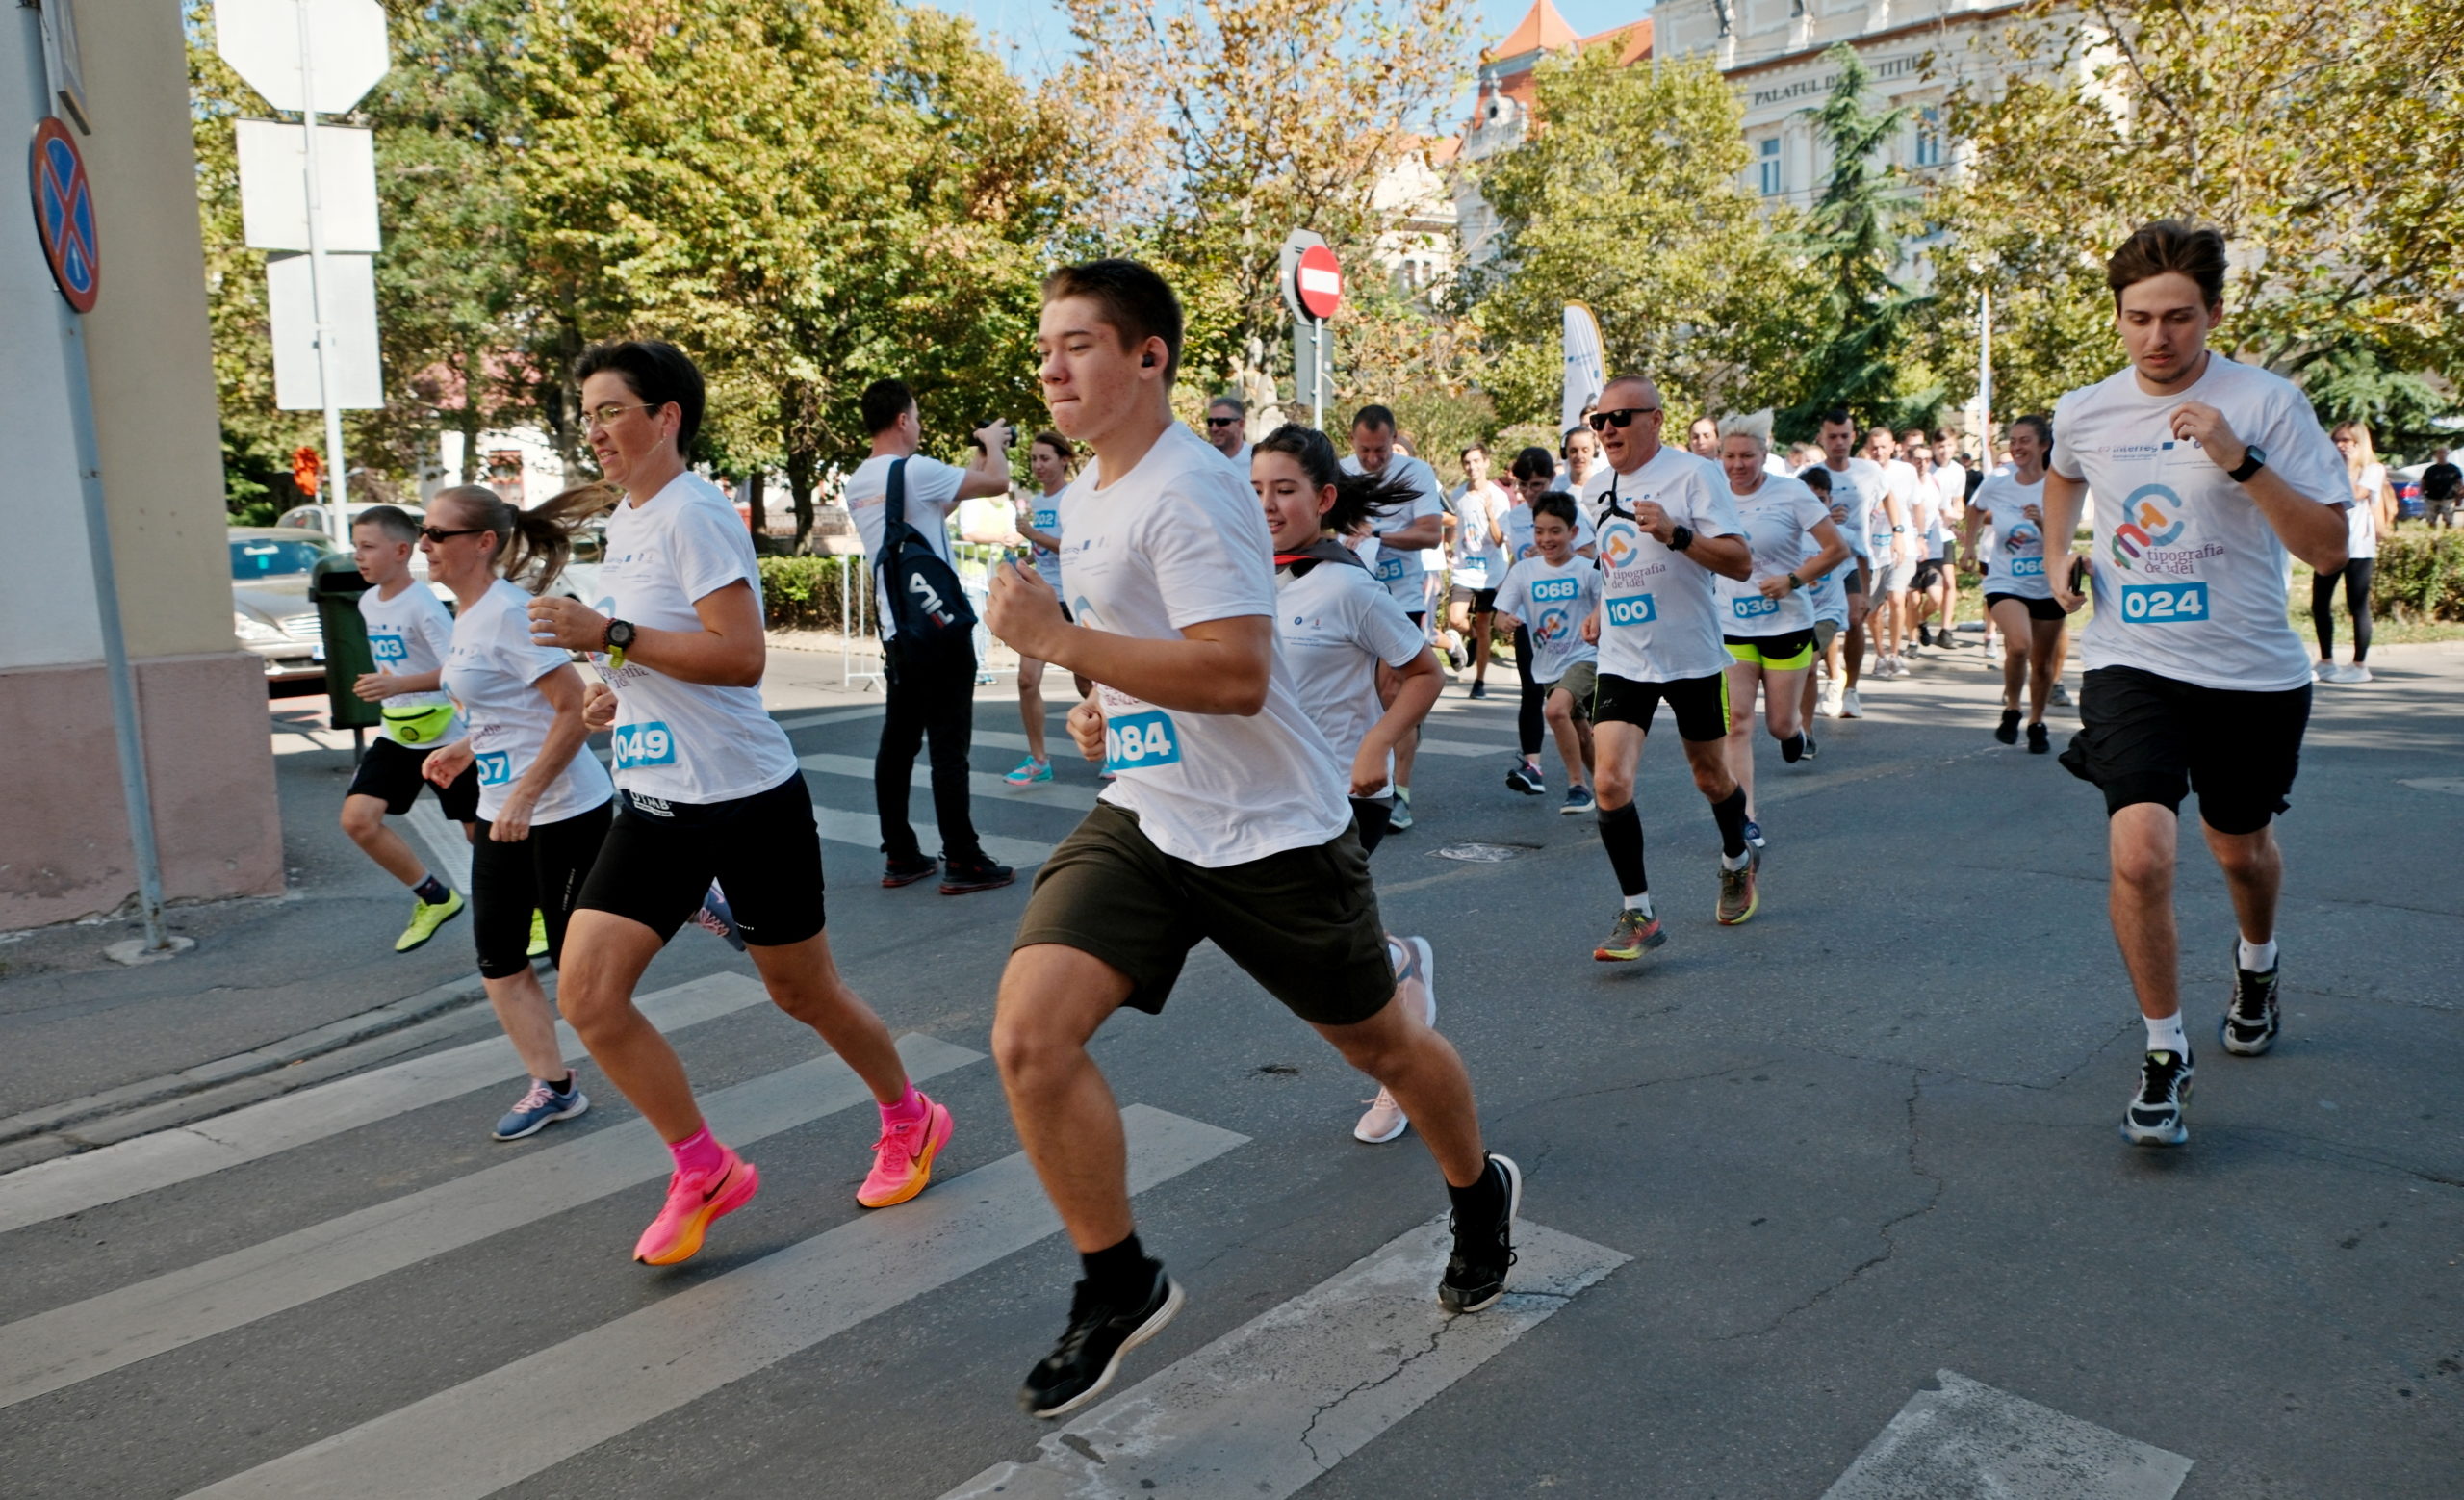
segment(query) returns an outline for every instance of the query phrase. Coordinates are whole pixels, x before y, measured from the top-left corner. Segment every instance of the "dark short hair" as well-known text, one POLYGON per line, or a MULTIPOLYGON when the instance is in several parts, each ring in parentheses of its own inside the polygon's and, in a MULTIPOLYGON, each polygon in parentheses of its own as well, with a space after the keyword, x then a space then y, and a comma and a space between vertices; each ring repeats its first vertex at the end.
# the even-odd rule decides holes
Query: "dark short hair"
POLYGON ((1244 400, 1238 396, 1226 393, 1217 395, 1209 401, 1207 409, 1211 411, 1217 407, 1228 407, 1237 414, 1245 416, 1247 408, 1244 400))
POLYGON ((1553 478, 1556 472, 1555 459, 1547 449, 1532 444, 1521 450, 1511 461, 1509 472, 1518 479, 1553 478))
POLYGON ((421 534, 419 525, 405 510, 391 504, 377 504, 361 511, 351 519, 350 526, 355 529, 361 526, 373 526, 391 540, 401 542, 416 542, 421 534))
POLYGON ((1381 404, 1371 404, 1361 407, 1351 422, 1351 431, 1366 428, 1372 431, 1395 432, 1398 425, 1395 415, 1389 407, 1381 404))
POLYGON ((911 389, 902 380, 892 376, 876 380, 866 387, 860 398, 860 406, 868 436, 876 436, 891 427, 916 404, 911 389))
POLYGON ((2183 220, 2163 220, 2142 226, 2128 238, 2107 262, 2107 281, 2118 307, 2120 294, 2131 285, 2167 273, 2180 272, 2197 283, 2207 305, 2220 304, 2227 266, 2225 238, 2215 228, 2194 225, 2183 220))
POLYGON ((2048 464, 2053 445, 2053 427, 2049 418, 2043 414, 2030 413, 2014 419, 2010 425, 2014 428, 2024 426, 2035 430, 2045 453, 2048 464))
POLYGON ((1832 494, 1833 484, 1831 474, 1824 464, 1817 463, 1807 466, 1796 474, 1796 478, 1810 488, 1817 490, 1826 496, 1832 494))
POLYGON ((1124 258, 1110 258, 1059 268, 1044 278, 1041 290, 1044 304, 1074 297, 1095 302, 1102 321, 1112 326, 1125 350, 1150 338, 1162 338, 1168 349, 1163 377, 1168 385, 1175 375, 1182 347, 1184 323, 1181 305, 1168 284, 1158 272, 1141 262, 1124 258))
POLYGON ((1280 453, 1293 458, 1314 489, 1332 487, 1337 491, 1333 504, 1321 515, 1322 529, 1345 535, 1363 523, 1384 517, 1410 503, 1416 492, 1412 482, 1396 467, 1380 475, 1344 473, 1330 439, 1321 430, 1297 424, 1285 424, 1256 442, 1255 453, 1280 453))
POLYGON ((1838 425, 1849 427, 1853 435, 1856 424, 1852 415, 1845 407, 1835 407, 1822 412, 1818 418, 1818 427, 1838 425))
POLYGON ((677 444, 680 453, 689 453, 703 422, 706 408, 706 387, 703 375, 689 356, 674 346, 658 339, 604 341, 586 348, 573 365, 572 377, 578 389, 591 375, 606 372, 617 373, 639 401, 654 408, 675 403, 681 413, 677 444))
POLYGON ((1484 444, 1476 441, 1467 445, 1458 452, 1458 462, 1467 459, 1471 453, 1476 452, 1486 455, 1488 452, 1484 444))
POLYGON ((1545 515, 1555 517, 1571 529, 1578 530, 1574 497, 1562 491, 1549 491, 1531 502, 1530 507, 1535 517, 1545 515))
MULTIPOLYGON (((1565 429, 1561 435, 1559 453, 1561 456, 1569 453, 1572 440, 1578 435, 1589 434, 1592 430, 1587 424, 1578 424, 1565 429)), ((1597 434, 1593 434, 1596 442, 1597 434)))

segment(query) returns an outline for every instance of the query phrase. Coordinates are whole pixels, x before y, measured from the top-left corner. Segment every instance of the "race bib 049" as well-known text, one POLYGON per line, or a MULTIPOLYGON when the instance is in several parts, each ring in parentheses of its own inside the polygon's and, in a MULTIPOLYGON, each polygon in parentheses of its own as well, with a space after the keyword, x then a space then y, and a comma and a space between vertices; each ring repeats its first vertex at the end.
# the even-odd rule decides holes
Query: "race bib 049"
POLYGON ((1609 598, 1604 602, 1607 624, 1618 626, 1636 626, 1650 623, 1656 619, 1656 602, 1653 594, 1644 594, 1609 598))
POLYGON ((616 726, 612 734, 613 764, 619 770, 636 766, 672 765, 676 763, 676 752, 672 735, 667 725, 658 720, 616 726))
POLYGON ((1174 724, 1166 712, 1151 710, 1106 720, 1106 769, 1116 773, 1175 763, 1182 760, 1174 724))
POLYGON ((2126 585, 2121 588, 2121 615, 2130 624, 2161 624, 2208 620, 2207 584, 2198 581, 2161 584, 2126 585))
POLYGON ((1739 621, 1747 621, 1777 615, 1780 611, 1779 601, 1758 594, 1732 598, 1732 612, 1739 621))

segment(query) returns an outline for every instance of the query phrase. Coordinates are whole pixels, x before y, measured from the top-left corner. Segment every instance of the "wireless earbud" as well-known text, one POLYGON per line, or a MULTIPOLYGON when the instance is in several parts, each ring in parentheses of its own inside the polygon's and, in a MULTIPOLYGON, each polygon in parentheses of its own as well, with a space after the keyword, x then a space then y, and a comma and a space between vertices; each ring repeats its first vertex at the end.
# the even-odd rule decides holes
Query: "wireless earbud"
POLYGON ((1142 366, 1144 368, 1152 368, 1155 363, 1153 355, 1149 353, 1143 356, 1142 360, 1142 366))

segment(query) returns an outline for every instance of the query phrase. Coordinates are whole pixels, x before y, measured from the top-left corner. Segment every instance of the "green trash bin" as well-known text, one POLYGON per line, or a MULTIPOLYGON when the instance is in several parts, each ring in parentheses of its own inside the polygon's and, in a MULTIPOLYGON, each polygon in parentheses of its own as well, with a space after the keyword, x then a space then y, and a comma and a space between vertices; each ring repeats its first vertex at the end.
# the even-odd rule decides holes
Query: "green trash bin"
POLYGON ((320 616, 331 725, 353 730, 355 748, 364 744, 364 731, 382 724, 380 704, 360 699, 351 689, 359 677, 374 670, 372 651, 357 600, 369 585, 349 555, 324 556, 312 567, 309 593, 320 616))

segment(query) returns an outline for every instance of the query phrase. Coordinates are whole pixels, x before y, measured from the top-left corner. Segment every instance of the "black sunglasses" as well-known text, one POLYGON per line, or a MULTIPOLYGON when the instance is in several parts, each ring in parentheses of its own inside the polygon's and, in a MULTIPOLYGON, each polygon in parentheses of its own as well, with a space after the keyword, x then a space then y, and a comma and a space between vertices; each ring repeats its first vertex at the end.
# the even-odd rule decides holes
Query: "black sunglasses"
POLYGON ((1596 411, 1587 418, 1588 425, 1596 432, 1604 431, 1612 425, 1622 429, 1630 426, 1637 417, 1658 412, 1660 408, 1654 406, 1623 408, 1612 410, 1596 411))
POLYGON ((1211 427, 1231 427, 1239 424, 1244 420, 1239 417, 1220 417, 1209 416, 1206 420, 1206 425, 1211 427))
POLYGON ((486 528, 448 530, 431 525, 420 527, 419 534, 432 544, 441 544, 451 537, 481 534, 493 530, 486 528))

